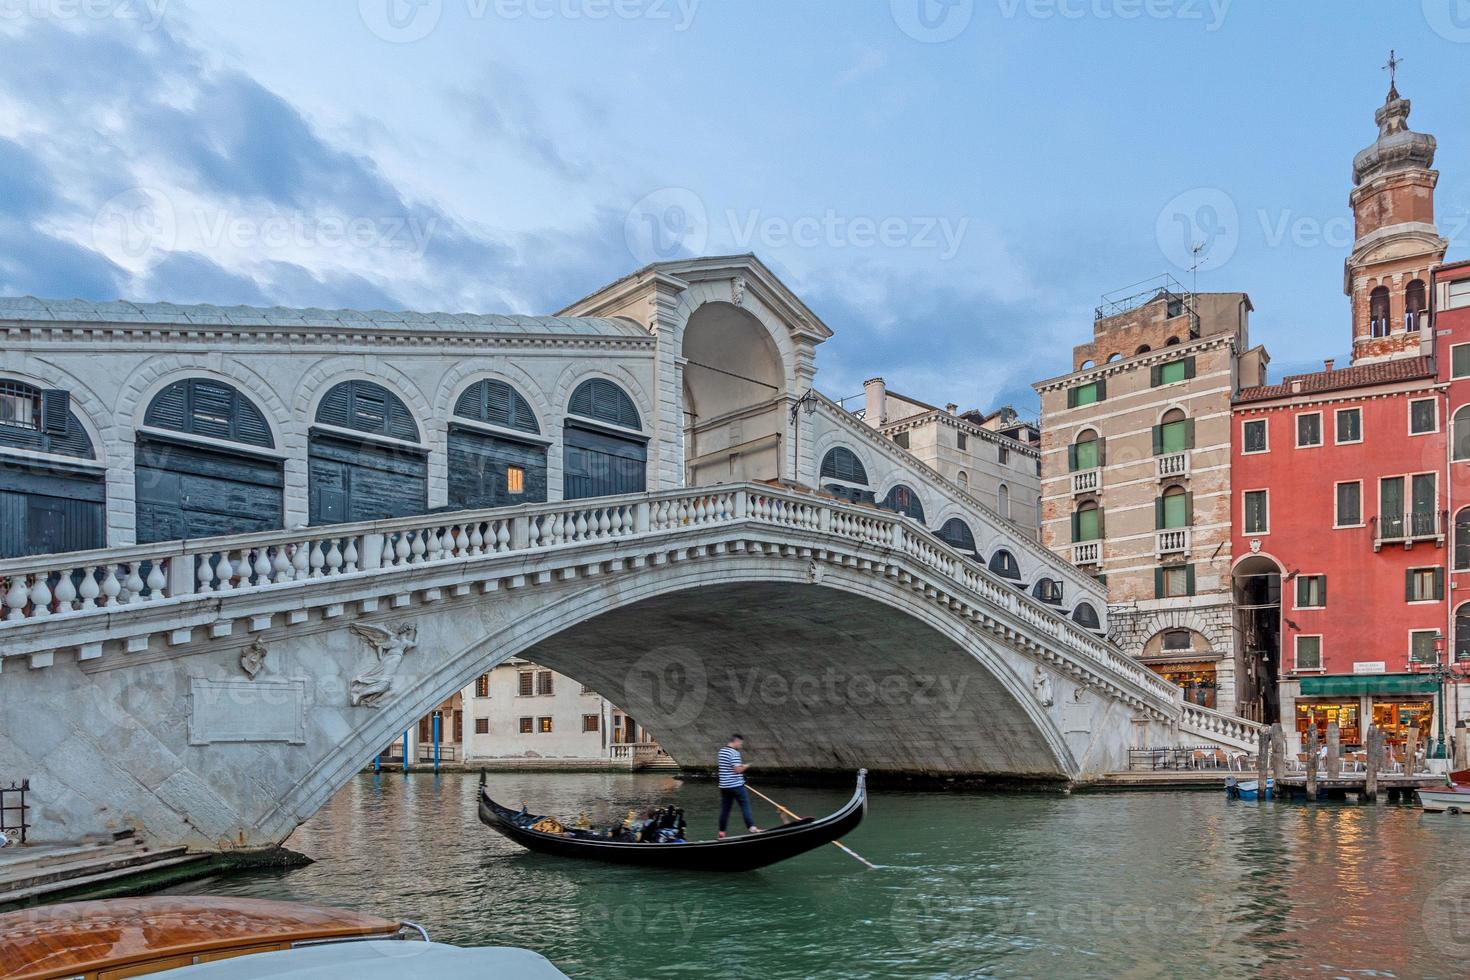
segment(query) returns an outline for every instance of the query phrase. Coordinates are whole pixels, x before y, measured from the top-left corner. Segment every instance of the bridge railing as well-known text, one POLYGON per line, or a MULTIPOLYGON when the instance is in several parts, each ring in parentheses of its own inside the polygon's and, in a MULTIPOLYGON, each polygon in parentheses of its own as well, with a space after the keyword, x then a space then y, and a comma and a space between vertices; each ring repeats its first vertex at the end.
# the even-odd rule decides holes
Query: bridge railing
POLYGON ((153 603, 246 590, 297 589, 323 579, 658 534, 746 522, 824 534, 900 553, 956 582, 990 604, 1003 609, 1100 670, 1122 676, 1161 699, 1178 699, 1178 689, 1102 640, 951 548, 924 526, 905 517, 866 506, 760 484, 742 484, 431 515, 13 559, 0 561, 0 593, 5 611, 0 633, 41 618, 110 615, 153 603))

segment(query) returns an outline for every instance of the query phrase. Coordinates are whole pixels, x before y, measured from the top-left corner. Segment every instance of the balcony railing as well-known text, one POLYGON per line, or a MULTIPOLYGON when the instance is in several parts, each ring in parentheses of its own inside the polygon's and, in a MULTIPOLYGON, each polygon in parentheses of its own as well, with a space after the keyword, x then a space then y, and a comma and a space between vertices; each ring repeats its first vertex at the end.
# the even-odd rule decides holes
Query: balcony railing
POLYGON ((1401 543, 1408 550, 1417 541, 1434 541, 1442 544, 1444 539, 1444 526, 1447 515, 1445 511, 1412 511, 1401 514, 1381 515, 1373 518, 1374 530, 1374 550, 1378 552, 1384 544, 1401 543))
POLYGON ((1072 495, 1099 491, 1101 482, 1101 468, 1093 468, 1072 473, 1071 477, 1072 495))
POLYGON ((1177 452, 1161 455, 1156 458, 1157 475, 1159 479, 1175 478, 1189 476, 1189 452, 1177 452))
POLYGON ((1187 553, 1190 545, 1190 530, 1186 528, 1160 530, 1156 532, 1156 551, 1159 556, 1187 553))
POLYGON ((1092 565, 1099 564, 1101 560, 1101 541, 1093 541, 1075 543, 1072 547, 1072 561, 1074 565, 1092 565))

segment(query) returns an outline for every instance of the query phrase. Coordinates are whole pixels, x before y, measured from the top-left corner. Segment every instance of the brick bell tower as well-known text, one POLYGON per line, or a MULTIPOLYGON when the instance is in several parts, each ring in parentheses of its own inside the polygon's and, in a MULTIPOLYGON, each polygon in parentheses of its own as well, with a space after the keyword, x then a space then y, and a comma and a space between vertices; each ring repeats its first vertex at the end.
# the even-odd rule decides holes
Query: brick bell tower
POLYGON ((1344 290, 1351 297, 1353 334, 1352 363, 1359 364, 1430 353, 1433 344, 1427 322, 1429 269, 1444 257, 1448 242, 1438 234, 1434 219, 1434 191, 1439 175, 1432 167, 1436 146, 1435 137, 1407 129, 1410 101, 1401 97, 1396 88, 1396 69, 1400 61, 1391 53, 1386 69, 1390 71, 1390 86, 1385 103, 1374 114, 1380 131, 1376 140, 1354 157, 1350 205, 1354 214, 1356 239, 1344 271, 1344 290))

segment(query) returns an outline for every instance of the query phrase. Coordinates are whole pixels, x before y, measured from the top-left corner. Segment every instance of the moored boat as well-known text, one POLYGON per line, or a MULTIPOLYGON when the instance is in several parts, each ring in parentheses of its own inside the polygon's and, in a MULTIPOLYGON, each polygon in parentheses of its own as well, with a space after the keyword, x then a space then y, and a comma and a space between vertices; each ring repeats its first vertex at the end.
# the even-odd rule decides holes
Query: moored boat
MULTIPOLYGON (((1226 794, 1228 798, 1247 800, 1257 800, 1262 798, 1259 780, 1238 781, 1232 776, 1227 778, 1225 785, 1226 794)), ((1266 779, 1265 798, 1272 798, 1275 790, 1274 778, 1266 779)))
POLYGON ((552 818, 502 806, 490 797, 482 772, 479 808, 481 821, 507 838, 537 853, 618 863, 701 871, 748 871, 768 866, 838 840, 860 825, 867 807, 866 770, 859 770, 854 796, 841 808, 825 817, 800 819, 757 833, 705 841, 667 840, 663 842, 623 838, 628 836, 564 826, 552 818))
POLYGON ((1447 785, 1435 787, 1419 787, 1417 791, 1423 810, 1427 812, 1443 812, 1456 815, 1470 811, 1470 770, 1459 770, 1449 774, 1447 785))

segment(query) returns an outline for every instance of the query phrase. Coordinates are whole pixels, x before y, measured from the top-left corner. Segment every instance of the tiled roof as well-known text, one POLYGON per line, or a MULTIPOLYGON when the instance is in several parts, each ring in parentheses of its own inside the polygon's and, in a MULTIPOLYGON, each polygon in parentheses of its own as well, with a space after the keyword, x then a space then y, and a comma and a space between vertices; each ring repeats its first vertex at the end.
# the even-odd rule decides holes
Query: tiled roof
POLYGON ((1420 356, 1390 360, 1328 371, 1286 376, 1281 383, 1244 388, 1236 396, 1235 403, 1261 401, 1303 395, 1317 394, 1367 386, 1433 378, 1436 374, 1430 358, 1420 356))
POLYGON ((607 317, 586 317, 400 312, 336 309, 198 305, 118 301, 52 300, 27 297, 0 297, 0 320, 77 322, 181 324, 206 327, 317 327, 329 329, 448 330, 458 331, 475 330, 488 333, 575 336, 648 337, 650 333, 631 321, 607 317))

